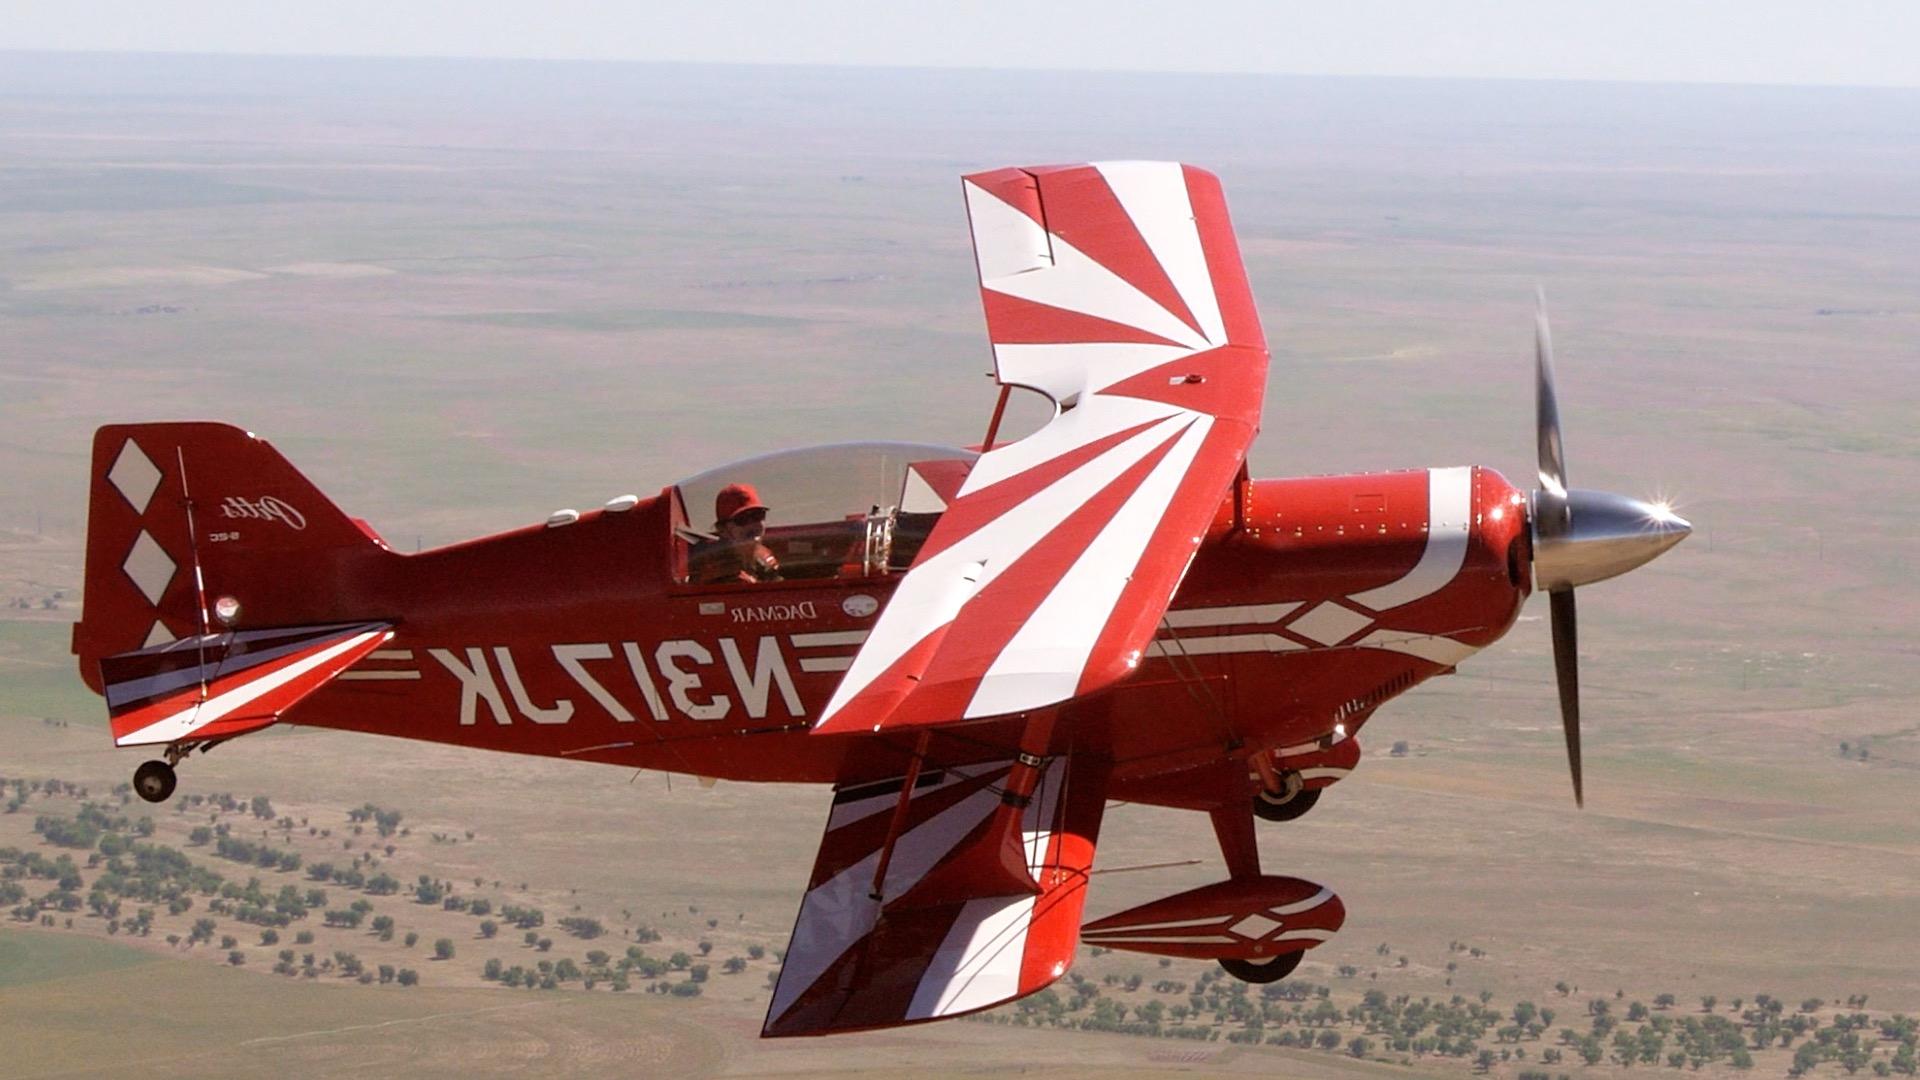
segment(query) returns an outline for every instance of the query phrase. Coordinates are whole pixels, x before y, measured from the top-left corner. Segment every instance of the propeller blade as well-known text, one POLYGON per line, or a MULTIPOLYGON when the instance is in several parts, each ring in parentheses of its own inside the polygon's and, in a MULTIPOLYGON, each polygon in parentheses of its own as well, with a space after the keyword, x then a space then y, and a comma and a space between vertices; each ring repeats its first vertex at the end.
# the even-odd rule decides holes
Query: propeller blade
POLYGON ((1578 675, 1576 609, 1573 589, 1550 592, 1550 619, 1556 679, 1568 757, 1576 804, 1583 807, 1583 794, 1578 675))
MULTIPOLYGON (((1543 291, 1538 291, 1536 299, 1536 419, 1538 466, 1540 487, 1563 506, 1567 488, 1563 449, 1554 379, 1551 337, 1543 291)), ((1563 522, 1556 520, 1549 524, 1556 527, 1563 522)), ((1556 517, 1564 518, 1563 512, 1556 517)))

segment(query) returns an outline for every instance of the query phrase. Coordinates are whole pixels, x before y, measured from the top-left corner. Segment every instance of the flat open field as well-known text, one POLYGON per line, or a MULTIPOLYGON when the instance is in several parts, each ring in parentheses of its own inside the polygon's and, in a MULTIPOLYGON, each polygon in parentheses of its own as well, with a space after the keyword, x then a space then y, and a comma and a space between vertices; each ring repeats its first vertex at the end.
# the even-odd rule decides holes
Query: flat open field
MULTIPOLYGON (((1300 970, 1344 1009, 1368 992, 1554 1006, 1561 1019, 1491 1069, 1614 1076, 1617 1064, 1540 1063, 1560 1027, 1588 1030, 1587 1002, 1678 998, 1677 1015, 1768 993, 1795 1005, 1867 995, 1873 1016, 1920 1011, 1920 594, 1912 573, 1920 524, 1920 93, 1883 91, 403 62, 44 57, 0 55, 0 602, 0 778, 63 782, 0 817, 0 846, 58 856, 33 825, 93 802, 156 819, 154 837, 231 881, 309 887, 312 864, 370 858, 409 887, 424 873, 492 906, 539 906, 550 951, 403 894, 367 897, 398 935, 301 921, 278 942, 201 904, 132 941, 86 910, 0 928, 0 1076, 345 1074, 547 1074, 616 1068, 656 1075, 1275 1073, 1314 1077, 1467 1073, 1471 1059, 1268 1047, 1141 1037, 973 1022, 798 1044, 753 1039, 826 809, 820 790, 720 784, 313 731, 266 731, 187 764, 174 802, 150 812, 111 795, 138 759, 108 749, 100 704, 80 687, 65 646, 77 609, 87 443, 96 424, 136 418, 225 418, 268 436, 339 503, 405 549, 508 527, 782 446, 868 437, 977 441, 993 401, 957 175, 979 167, 1096 157, 1181 157, 1222 174, 1276 357, 1256 475, 1480 462, 1523 484, 1532 471, 1531 294, 1541 283, 1553 305, 1569 463, 1575 485, 1675 497, 1697 534, 1644 572, 1581 593, 1589 808, 1570 805, 1541 609, 1460 672, 1386 708, 1367 728, 1368 761, 1304 820, 1264 831, 1268 868, 1328 883, 1348 904, 1347 928, 1300 970), (645 926, 653 958, 713 943, 700 998, 607 988, 515 992, 482 980, 482 967, 621 954, 645 926), (269 972, 302 927, 317 937, 295 951, 417 971, 418 987, 269 972), (250 870, 192 842, 192 828, 218 825, 302 857, 299 870, 250 870), (406 837, 354 836, 346 811, 370 802, 402 812, 406 837), (181 801, 217 793, 271 799, 273 821, 181 801), (556 927, 571 914, 603 921, 608 935, 588 942, 556 927), (203 916, 219 922, 211 943, 168 945, 203 916)), ((1202 865, 1101 877, 1089 905, 1095 916, 1219 877, 1216 849, 1197 816, 1116 806, 1102 831, 1102 868, 1197 857, 1202 865)), ((1084 954, 1077 970, 1127 1006, 1181 1003, 1204 967, 1084 954)), ((1757 1053, 1757 1076, 1784 1073, 1792 1050, 1757 1053)), ((329 909, 363 894, 330 884, 329 909)))

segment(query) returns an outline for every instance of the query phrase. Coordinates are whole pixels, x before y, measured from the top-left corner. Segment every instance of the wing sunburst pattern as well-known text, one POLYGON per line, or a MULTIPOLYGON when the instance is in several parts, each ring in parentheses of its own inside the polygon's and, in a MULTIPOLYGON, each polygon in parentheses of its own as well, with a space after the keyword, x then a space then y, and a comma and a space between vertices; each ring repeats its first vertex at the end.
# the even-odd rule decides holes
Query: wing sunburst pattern
POLYGON ((1011 834, 993 831, 1007 798, 1005 786, 1015 760, 932 767, 918 775, 881 887, 884 901, 873 894, 905 778, 838 788, 763 1027, 763 1036, 819 1035, 931 1021, 989 1008, 1040 989, 1061 976, 1072 961, 1106 790, 1104 765, 1066 756, 1045 763, 1030 800, 1009 819, 1011 834), (972 858, 1010 838, 1017 841, 1033 890, 1011 893, 992 880, 970 876, 946 878, 931 897, 922 894, 948 870, 975 865, 972 858))
POLYGON ((1003 715, 1052 704, 1108 686, 1132 671, 1241 464, 1258 424, 1268 356, 1218 183, 1211 173, 1174 163, 1129 162, 1001 170, 965 177, 964 186, 998 381, 1044 392, 1062 411, 1035 435, 983 455, 940 521, 822 715, 817 732, 865 731, 1003 715))

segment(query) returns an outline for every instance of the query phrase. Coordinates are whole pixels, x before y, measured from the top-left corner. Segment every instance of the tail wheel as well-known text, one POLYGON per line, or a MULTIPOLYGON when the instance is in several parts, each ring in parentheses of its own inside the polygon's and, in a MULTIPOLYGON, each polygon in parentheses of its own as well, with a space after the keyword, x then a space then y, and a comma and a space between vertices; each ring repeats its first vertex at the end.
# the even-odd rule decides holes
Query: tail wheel
POLYGON ((174 769, 165 761, 151 760, 144 763, 135 771, 132 783, 133 790, 144 800, 153 803, 163 802, 171 796, 177 784, 177 775, 174 769))
POLYGON ((1255 984, 1268 984, 1287 977, 1295 971, 1304 957, 1304 950, 1283 954, 1263 962, 1225 958, 1220 959, 1219 963, 1229 974, 1242 981, 1255 984))
POLYGON ((1253 802, 1253 809, 1256 816, 1266 821, 1291 821, 1300 818, 1315 806, 1321 794, 1321 789, 1306 789, 1300 786, 1298 773, 1288 773, 1285 778, 1286 782, 1281 792, 1276 793, 1262 788, 1257 790, 1253 802))

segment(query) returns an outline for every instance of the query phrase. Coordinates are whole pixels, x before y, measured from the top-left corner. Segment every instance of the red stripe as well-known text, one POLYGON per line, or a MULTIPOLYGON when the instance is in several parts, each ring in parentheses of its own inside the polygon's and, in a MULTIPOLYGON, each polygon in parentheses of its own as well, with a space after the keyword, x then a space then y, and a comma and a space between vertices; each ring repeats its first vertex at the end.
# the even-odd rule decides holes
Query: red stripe
POLYGON ((1037 224, 1044 222, 1036 178, 1026 170, 1014 166, 986 172, 963 175, 963 183, 971 184, 1022 213, 1037 224))
POLYGON ((1143 650, 1154 634, 1163 613, 1186 570, 1213 513, 1229 496, 1242 459, 1242 449, 1250 440, 1244 425, 1215 421, 1147 542, 1145 553, 1099 632, 1076 690, 1083 693, 1121 679, 1132 669, 1126 660, 1137 650, 1143 650))
MULTIPOLYGON (((890 829, 893 811, 889 808, 825 833, 808 888, 814 889, 881 848, 890 829)), ((1006 776, 1008 765, 986 770, 980 775, 910 798, 908 820, 902 832, 902 840, 916 828, 1006 776)), ((991 817, 992 807, 983 811, 982 822, 991 817)))
POLYGON ((961 717, 987 671, 1096 536, 1187 430, 1184 425, 1119 475, 1022 554, 962 609, 945 638, 949 645, 934 654, 915 691, 900 703, 887 725, 944 722, 961 717))
POLYGON ((982 295, 990 342, 1001 344, 1137 343, 1189 347, 1130 325, 1001 293, 983 286, 982 295))
POLYGON ((919 684, 920 673, 944 640, 953 623, 949 622, 937 628, 905 651, 890 665, 832 714, 818 723, 813 731, 823 734, 865 733, 878 730, 901 701, 905 700, 919 684))
POLYGON ((110 732, 116 741, 160 720, 190 708, 199 697, 199 687, 196 685, 163 698, 155 700, 119 715, 110 715, 110 732))
POLYGON ((940 519, 916 558, 916 563, 923 563, 998 518, 1052 484, 1108 451, 1164 420, 1163 416, 1135 425, 1081 445, 970 493, 952 503, 940 519))
POLYGON ((1267 370, 1266 355, 1255 348, 1234 345, 1193 353, 1149 369, 1103 388, 1101 394, 1150 400, 1249 424, 1256 423, 1260 415, 1267 370), (1199 382, 1187 382, 1188 376, 1199 376, 1199 382))
POLYGON ((1079 927, 1100 819, 1103 811, 1106 784, 1097 764, 1069 759, 1060 781, 1065 787, 1043 865, 1036 877, 1044 891, 1035 906, 1022 959, 1019 992, 1024 994, 1039 990, 1057 978, 1056 969, 1069 964, 1079 939, 1079 927))
POLYGON ((1204 339, 1206 335, 1133 221, 1097 168, 1084 166, 1037 170, 1044 221, 1050 231, 1151 298, 1204 339))
POLYGON ((1220 183, 1212 173, 1189 166, 1183 166, 1196 225, 1229 343, 1265 349, 1266 343, 1220 183))

